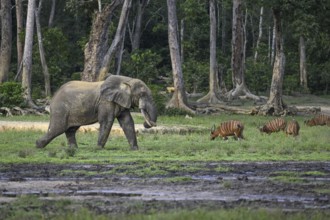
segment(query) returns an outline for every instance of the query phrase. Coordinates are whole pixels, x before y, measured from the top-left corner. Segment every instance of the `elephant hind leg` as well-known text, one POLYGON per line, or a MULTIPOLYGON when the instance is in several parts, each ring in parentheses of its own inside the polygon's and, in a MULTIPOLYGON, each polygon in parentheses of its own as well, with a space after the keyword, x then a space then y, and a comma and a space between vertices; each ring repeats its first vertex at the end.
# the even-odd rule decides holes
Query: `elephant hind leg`
POLYGON ((39 148, 43 148, 53 140, 53 139, 62 134, 65 132, 66 128, 65 122, 57 122, 55 123, 51 120, 47 133, 42 137, 36 141, 36 147, 39 148))
POLYGON ((64 133, 64 130, 62 130, 55 132, 50 132, 50 130, 48 130, 48 132, 42 137, 36 141, 36 147, 39 148, 43 148, 48 144, 55 138, 60 135, 64 133))
POLYGON ((66 130, 65 132, 69 147, 71 148, 74 147, 78 147, 76 140, 76 135, 75 137, 76 132, 79 128, 81 126, 74 126, 76 127, 71 127, 66 130))

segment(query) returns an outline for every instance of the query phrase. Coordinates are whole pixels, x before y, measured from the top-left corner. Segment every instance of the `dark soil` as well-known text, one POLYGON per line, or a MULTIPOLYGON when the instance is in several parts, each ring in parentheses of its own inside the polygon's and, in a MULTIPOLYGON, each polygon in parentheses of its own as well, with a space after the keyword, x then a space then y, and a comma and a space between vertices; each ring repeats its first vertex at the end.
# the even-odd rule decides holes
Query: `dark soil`
MULTIPOLYGON (((173 175, 144 177, 107 174, 118 165, 65 165, 43 164, 0 165, 0 210, 14 201, 22 195, 35 195, 46 201, 50 201, 62 199, 67 199, 78 205, 86 207, 99 213, 146 213, 156 210, 166 210, 182 208, 189 209, 201 208, 212 209, 240 207, 263 208, 273 208, 288 211, 317 210, 325 210, 330 209, 330 162, 244 162, 240 163, 222 162, 207 163, 203 162, 197 162, 202 169, 196 171, 184 172, 177 170, 173 175), (224 171, 217 170, 213 167, 223 167, 224 171)), ((195 163, 185 163, 181 166, 194 166, 195 163)), ((134 164, 130 164, 130 169, 134 169, 134 164)))

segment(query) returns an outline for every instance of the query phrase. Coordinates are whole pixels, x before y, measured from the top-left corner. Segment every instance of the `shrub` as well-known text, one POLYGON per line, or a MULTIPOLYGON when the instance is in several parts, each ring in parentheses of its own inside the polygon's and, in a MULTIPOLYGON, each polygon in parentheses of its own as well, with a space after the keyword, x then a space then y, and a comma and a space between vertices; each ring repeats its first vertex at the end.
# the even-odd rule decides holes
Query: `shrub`
POLYGON ((20 83, 14 82, 6 82, 2 84, 0 84, 0 106, 4 107, 8 107, 21 106, 24 104, 23 91, 23 89, 20 83))

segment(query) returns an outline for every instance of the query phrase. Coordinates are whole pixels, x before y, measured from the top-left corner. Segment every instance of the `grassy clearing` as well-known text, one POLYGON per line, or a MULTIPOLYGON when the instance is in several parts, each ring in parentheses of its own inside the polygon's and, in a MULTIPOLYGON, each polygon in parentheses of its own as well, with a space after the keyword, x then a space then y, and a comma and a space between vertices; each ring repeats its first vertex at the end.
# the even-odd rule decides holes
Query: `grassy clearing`
MULTIPOLYGON (((201 161, 319 161, 327 161, 330 157, 330 144, 329 127, 324 126, 318 127, 306 127, 303 123, 306 117, 296 117, 301 126, 300 136, 296 138, 286 136, 283 132, 275 133, 270 135, 262 134, 258 131, 257 127, 262 124, 271 119, 272 117, 236 115, 221 115, 217 116, 197 116, 187 120, 184 116, 177 116, 173 117, 165 116, 159 117, 158 124, 166 126, 198 126, 204 129, 199 132, 184 135, 174 134, 139 134, 138 139, 140 151, 131 151, 128 146, 127 140, 122 136, 116 136, 110 137, 108 142, 104 149, 96 149, 97 133, 93 132, 83 133, 78 133, 77 137, 79 148, 74 150, 68 150, 66 143, 66 137, 62 135, 53 140, 45 149, 39 149, 35 148, 35 140, 42 136, 43 132, 33 131, 6 131, 0 132, 0 146, 1 150, 0 155, 0 161, 3 163, 102 163, 163 162, 180 161, 178 162, 201 161), (237 141, 230 137, 227 142, 218 138, 213 141, 209 140, 209 131, 213 124, 218 124, 223 120, 237 119, 242 121, 245 126, 244 135, 247 140, 237 141)), ((138 123, 142 122, 141 116, 135 116, 135 121, 138 123)))
MULTIPOLYGON (((174 220, 207 219, 211 220, 220 219, 271 220, 291 219, 292 220, 318 220, 329 219, 330 215, 329 210, 307 210, 301 213, 284 212, 276 209, 259 209, 261 208, 249 209, 244 207, 229 209, 205 210, 207 209, 183 210, 177 210, 177 209, 165 211, 152 210, 145 214, 124 215, 120 214, 115 214, 107 215, 89 209, 82 204, 79 205, 75 204, 68 200, 59 200, 55 201, 40 199, 34 196, 23 196, 11 204, 7 204, 0 214, 0 219, 51 219, 55 220, 59 219, 70 220, 76 219, 83 220, 101 220, 105 219, 118 220, 160 220, 174 220)), ((141 210, 145 208, 143 203, 139 204, 134 204, 141 210)), ((137 207, 132 207, 133 209, 137 207)))

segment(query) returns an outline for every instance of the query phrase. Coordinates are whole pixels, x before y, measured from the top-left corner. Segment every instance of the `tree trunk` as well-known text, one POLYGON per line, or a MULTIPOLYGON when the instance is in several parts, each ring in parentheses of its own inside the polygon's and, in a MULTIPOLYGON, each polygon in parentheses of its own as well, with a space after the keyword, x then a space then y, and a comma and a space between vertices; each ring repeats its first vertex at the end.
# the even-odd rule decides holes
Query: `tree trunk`
POLYGON ((81 79, 84 81, 96 81, 102 65, 102 61, 107 51, 108 45, 108 40, 109 28, 112 15, 114 11, 122 2, 122 0, 114 0, 111 4, 107 5, 101 12, 97 12, 93 23, 89 41, 86 45, 84 51, 85 58, 84 63, 84 69, 81 75, 81 79))
POLYGON ((12 41, 12 24, 11 5, 11 1, 9 0, 1 0, 0 10, 1 26, 1 36, 0 57, 0 84, 6 81, 8 77, 9 70, 11 61, 11 53, 12 47, 11 49, 12 41))
POLYGON ((185 29, 184 28, 184 23, 185 25, 184 19, 181 19, 180 26, 180 51, 181 59, 181 63, 184 63, 184 33, 185 29))
POLYGON ((221 103, 220 90, 219 85, 218 70, 216 56, 216 37, 217 39, 216 32, 217 26, 215 8, 215 0, 210 0, 209 6, 210 8, 210 63, 209 84, 209 93, 205 96, 198 100, 197 102, 217 103, 221 103))
POLYGON ((133 25, 132 24, 132 29, 130 32, 130 36, 132 47, 132 51, 136 50, 140 48, 140 40, 142 32, 142 20, 145 9, 148 4, 149 4, 150 0, 141 0, 132 2, 136 4, 136 13, 133 25))
POLYGON ((188 107, 187 103, 187 99, 185 91, 183 78, 182 67, 179 44, 178 33, 178 23, 176 11, 176 0, 167 0, 168 12, 168 35, 170 52, 172 68, 173 77, 174 85, 175 90, 171 99, 166 106, 168 108, 177 108, 182 109, 191 113, 196 113, 188 107))
POLYGON ((32 67, 32 55, 34 24, 34 16, 35 4, 35 0, 29 0, 28 2, 27 17, 26 25, 25 40, 23 59, 23 65, 22 82, 22 86, 24 90, 24 98, 27 104, 32 107, 36 107, 32 100, 31 93, 31 89, 32 67))
POLYGON ((262 111, 269 115, 279 115, 283 114, 284 110, 286 107, 283 102, 282 95, 282 90, 284 73, 285 65, 285 56, 283 50, 282 34, 281 19, 281 13, 279 9, 272 9, 274 19, 275 35, 275 42, 276 48, 275 54, 276 52, 273 70, 272 83, 271 81, 270 95, 266 105, 262 107, 262 111))
POLYGON ((221 37, 221 50, 223 55, 226 54, 225 48, 226 38, 226 15, 225 0, 222 0, 222 20, 221 37))
POLYGON ((40 14, 42 6, 43 0, 39 0, 39 5, 35 12, 36 26, 38 41, 39 50, 41 63, 44 76, 45 86, 45 93, 46 97, 47 97, 51 96, 50 77, 44 51, 42 35, 41 31, 40 18, 40 14))
POLYGON ((275 39, 276 37, 275 22, 273 25, 272 36, 272 41, 271 50, 270 63, 272 67, 274 65, 275 49, 276 43, 275 39))
POLYGON ((102 63, 101 68, 99 72, 98 79, 98 81, 101 81, 105 79, 109 71, 110 67, 110 63, 114 54, 118 49, 120 47, 120 43, 125 33, 126 27, 128 21, 128 17, 129 11, 131 7, 132 0, 125 0, 121 13, 119 21, 114 39, 112 43, 104 57, 102 63))
POLYGON ((120 47, 118 49, 116 53, 115 62, 115 73, 116 75, 120 75, 121 69, 122 58, 124 51, 125 40, 126 30, 126 24, 124 28, 125 30, 123 32, 123 36, 120 43, 120 47))
POLYGON ((17 50, 17 69, 19 70, 21 66, 23 54, 24 43, 22 35, 23 32, 24 34, 23 19, 23 8, 22 1, 20 0, 16 0, 16 12, 17 30, 16 40, 17 50))
POLYGON ((52 2, 50 14, 48 23, 48 27, 51 28, 53 27, 54 18, 55 14, 56 2, 56 0, 52 0, 52 2))
POLYGON ((263 9, 264 9, 262 5, 260 9, 259 24, 259 32, 257 41, 255 50, 254 59, 254 63, 256 63, 258 58, 258 52, 259 46, 262 36, 263 32, 262 28, 263 18, 263 9))
POLYGON ((243 99, 249 98, 259 102, 260 97, 252 94, 248 89, 245 83, 244 75, 245 69, 245 61, 244 59, 245 53, 244 49, 245 45, 244 36, 243 19, 242 8, 242 4, 241 0, 233 0, 233 6, 232 41, 232 56, 231 60, 232 70, 232 75, 233 89, 226 94, 229 100, 242 96, 243 99))
POLYGON ((306 53, 305 40, 303 36, 300 36, 299 50, 300 60, 300 85, 305 92, 307 92, 309 91, 307 83, 307 76, 306 59, 306 53))

